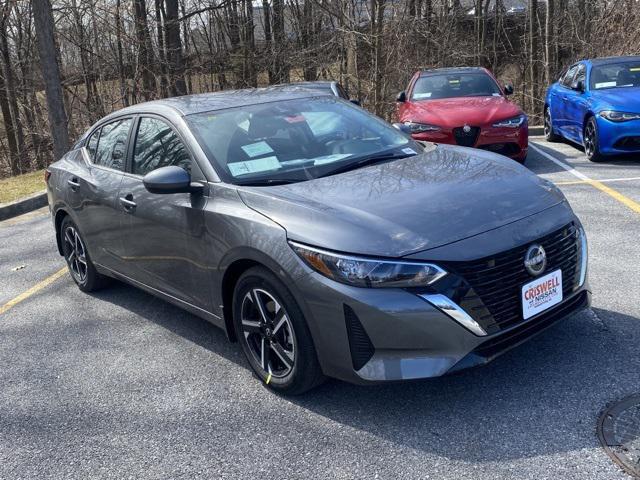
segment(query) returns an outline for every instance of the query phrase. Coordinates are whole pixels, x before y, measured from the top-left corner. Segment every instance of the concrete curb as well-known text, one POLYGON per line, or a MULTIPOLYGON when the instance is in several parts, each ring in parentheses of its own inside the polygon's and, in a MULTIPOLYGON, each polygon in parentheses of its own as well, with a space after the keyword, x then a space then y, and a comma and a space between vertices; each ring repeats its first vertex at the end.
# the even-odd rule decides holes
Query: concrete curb
POLYGON ((544 126, 530 126, 528 127, 529 135, 532 136, 539 136, 544 135, 544 126))
POLYGON ((4 204, 0 204, 0 221, 8 219, 46 206, 48 202, 46 190, 44 190, 29 196, 18 200, 14 202, 4 204))

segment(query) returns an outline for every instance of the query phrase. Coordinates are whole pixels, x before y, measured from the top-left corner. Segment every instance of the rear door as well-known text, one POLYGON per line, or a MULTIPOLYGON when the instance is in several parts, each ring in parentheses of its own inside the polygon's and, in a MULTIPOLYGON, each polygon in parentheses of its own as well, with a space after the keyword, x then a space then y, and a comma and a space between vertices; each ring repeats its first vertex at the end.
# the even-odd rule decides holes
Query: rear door
POLYGON ((87 141, 82 153, 88 169, 83 173, 70 173, 66 186, 69 190, 67 195, 68 201, 74 212, 80 230, 84 237, 93 261, 108 268, 119 270, 122 252, 121 235, 121 212, 117 202, 117 194, 124 174, 128 139, 133 121, 132 117, 123 117, 100 126, 93 131, 87 141))
POLYGON ((132 138, 132 146, 128 170, 123 179, 118 196, 119 207, 126 218, 126 235, 123 240, 124 258, 124 275, 193 305, 211 311, 211 277, 212 269, 209 263, 208 247, 203 210, 207 201, 206 195, 193 195, 188 193, 166 194, 153 194, 147 191, 143 183, 143 175, 163 166, 177 165, 190 172, 193 180, 205 182, 205 177, 195 162, 185 142, 167 120, 156 116, 140 116, 137 121, 132 138))

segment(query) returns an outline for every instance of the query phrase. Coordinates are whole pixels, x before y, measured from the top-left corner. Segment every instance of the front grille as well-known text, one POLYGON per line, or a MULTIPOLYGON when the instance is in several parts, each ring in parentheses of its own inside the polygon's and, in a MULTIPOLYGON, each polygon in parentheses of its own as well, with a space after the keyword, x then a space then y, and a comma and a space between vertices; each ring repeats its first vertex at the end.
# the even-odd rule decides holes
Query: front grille
POLYGON ((534 279, 525 269, 524 264, 525 254, 530 245, 536 243, 542 245, 547 255, 547 267, 543 275, 561 268, 563 283, 563 298, 567 298, 572 292, 579 279, 579 242, 576 225, 572 223, 539 239, 491 257, 469 262, 454 262, 447 265, 450 270, 464 278, 482 303, 471 308, 467 307, 469 313, 483 326, 491 326, 493 331, 507 329, 523 321, 521 298, 521 287, 534 279))
POLYGON ((480 132, 480 127, 470 127, 469 132, 465 132, 463 127, 453 128, 454 135, 457 145, 468 147, 472 147, 475 145, 480 132))
POLYGON ((500 143, 496 144, 487 144, 479 146, 478 148, 486 150, 503 155, 508 156, 515 155, 520 153, 520 148, 518 144, 514 143, 500 143))

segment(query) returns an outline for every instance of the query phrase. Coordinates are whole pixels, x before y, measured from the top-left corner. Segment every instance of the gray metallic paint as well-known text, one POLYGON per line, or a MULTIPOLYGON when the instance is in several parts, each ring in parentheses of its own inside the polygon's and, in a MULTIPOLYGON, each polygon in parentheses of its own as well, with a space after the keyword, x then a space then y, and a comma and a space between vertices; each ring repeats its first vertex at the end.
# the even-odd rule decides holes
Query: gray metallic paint
POLYGON ((239 262, 249 261, 265 265, 286 283, 305 314, 324 374, 358 383, 437 376, 446 372, 482 341, 417 295, 401 289, 365 289, 337 283, 309 269, 288 246, 289 239, 344 253, 434 261, 478 259, 531 241, 577 218, 560 192, 519 165, 487 152, 453 147, 431 146, 419 156, 296 184, 270 187, 240 187, 222 182, 188 128, 183 115, 237 105, 312 94, 279 90, 262 95, 248 92, 175 98, 131 107, 105 118, 86 133, 85 139, 97 125, 123 115, 157 115, 171 123, 189 147, 201 180, 206 183, 205 194, 154 195, 145 190, 140 177, 91 165, 83 147, 76 148, 50 167, 52 174, 48 187, 49 203, 54 219, 62 212, 75 220, 100 271, 124 280, 191 311, 225 329, 224 276, 239 262), (347 303, 359 317, 377 352, 358 373, 352 367, 342 304, 347 303), (127 213, 117 199, 130 193, 137 205, 134 212, 127 213), (70 190, 66 181, 75 176, 81 183, 78 193, 70 190))

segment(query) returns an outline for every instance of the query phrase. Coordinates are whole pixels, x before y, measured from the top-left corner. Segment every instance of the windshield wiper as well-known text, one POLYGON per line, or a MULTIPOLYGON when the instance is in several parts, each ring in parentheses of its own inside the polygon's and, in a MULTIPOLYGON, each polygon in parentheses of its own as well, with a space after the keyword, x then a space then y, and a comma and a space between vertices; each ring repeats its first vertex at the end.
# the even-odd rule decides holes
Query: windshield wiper
POLYGON ((307 179, 285 179, 269 178, 267 179, 257 179, 242 181, 236 181, 235 184, 242 186, 272 186, 289 184, 296 183, 307 179))
POLYGON ((376 154, 368 156, 357 161, 337 168, 321 176, 322 177, 326 177, 345 172, 384 161, 397 160, 417 155, 417 153, 391 153, 388 152, 384 153, 376 154))

